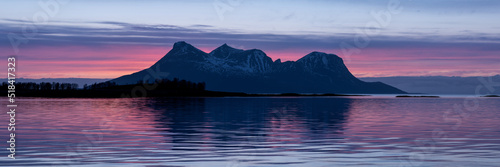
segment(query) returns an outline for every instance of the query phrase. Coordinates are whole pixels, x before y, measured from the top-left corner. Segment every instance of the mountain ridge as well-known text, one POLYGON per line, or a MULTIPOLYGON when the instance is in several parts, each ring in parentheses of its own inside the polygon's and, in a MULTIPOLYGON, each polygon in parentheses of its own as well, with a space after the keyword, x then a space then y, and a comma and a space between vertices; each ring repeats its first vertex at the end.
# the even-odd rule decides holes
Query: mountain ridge
POLYGON ((281 62, 281 58, 274 61, 261 50, 257 49, 244 50, 234 48, 226 44, 220 46, 208 53, 201 50, 184 41, 179 41, 174 44, 172 49, 163 57, 157 62, 149 68, 129 75, 122 76, 111 81, 120 84, 133 84, 140 80, 143 80, 150 83, 154 82, 154 78, 150 77, 146 80, 144 77, 150 75, 147 70, 159 70, 170 74, 165 78, 177 78, 184 79, 196 82, 207 82, 207 90, 252 93, 406 93, 406 92, 380 82, 365 82, 358 79, 351 74, 339 56, 316 51, 310 53, 301 58, 296 61, 291 61, 281 62))

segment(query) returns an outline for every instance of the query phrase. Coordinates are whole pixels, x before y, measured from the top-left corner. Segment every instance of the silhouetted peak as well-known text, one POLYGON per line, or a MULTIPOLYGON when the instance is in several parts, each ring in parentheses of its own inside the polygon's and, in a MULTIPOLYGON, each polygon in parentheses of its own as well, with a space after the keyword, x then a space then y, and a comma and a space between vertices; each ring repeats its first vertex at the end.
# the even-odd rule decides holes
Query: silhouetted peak
POLYGON ((215 49, 214 51, 224 51, 222 52, 233 51, 238 50, 240 49, 236 49, 230 46, 225 43, 224 44, 215 49))
POLYGON ((296 61, 298 62, 307 63, 312 65, 314 64, 316 65, 320 64, 324 64, 326 66, 330 66, 336 64, 343 64, 343 62, 341 58, 334 54, 326 54, 328 53, 314 51, 296 61))
POLYGON ((302 59, 323 59, 324 57, 329 59, 330 58, 337 59, 341 59, 340 57, 334 54, 329 54, 322 52, 314 51, 301 58, 302 59))
POLYGON ((305 56, 323 56, 327 55, 327 54, 323 52, 314 51, 310 53, 305 56))
POLYGON ((190 44, 184 41, 180 41, 175 43, 174 42, 173 49, 183 49, 181 50, 190 49, 200 50, 190 44))
POLYGON ((174 43, 173 47, 175 48, 178 47, 182 47, 187 45, 191 45, 184 41, 179 41, 175 43, 174 43))
POLYGON ((243 52, 243 50, 237 49, 230 46, 225 43, 222 45, 210 52, 211 55, 214 55, 218 57, 226 57, 233 53, 243 52))

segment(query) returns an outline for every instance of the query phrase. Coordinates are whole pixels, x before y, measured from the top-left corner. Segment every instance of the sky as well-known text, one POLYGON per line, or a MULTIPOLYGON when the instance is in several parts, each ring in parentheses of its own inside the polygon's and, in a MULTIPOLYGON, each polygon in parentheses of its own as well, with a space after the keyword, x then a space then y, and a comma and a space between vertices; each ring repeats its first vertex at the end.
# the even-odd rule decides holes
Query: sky
POLYGON ((488 76, 500 74, 500 5, 500 1, 492 0, 382 0, 372 1, 350 0, 275 0, 271 1, 259 0, 220 0, 148 1, 116 0, 106 1, 88 0, 84 1, 72 0, 29 0, 25 1, 0 1, 0 53, 3 58, 0 63, 7 64, 6 56, 17 55, 17 76, 27 78, 113 78, 132 73, 149 67, 166 54, 176 41, 185 41, 206 52, 210 51, 225 43, 233 47, 243 49, 261 49, 274 60, 279 58, 283 61, 294 61, 313 51, 332 53, 342 57, 350 71, 358 77, 415 76, 488 76))

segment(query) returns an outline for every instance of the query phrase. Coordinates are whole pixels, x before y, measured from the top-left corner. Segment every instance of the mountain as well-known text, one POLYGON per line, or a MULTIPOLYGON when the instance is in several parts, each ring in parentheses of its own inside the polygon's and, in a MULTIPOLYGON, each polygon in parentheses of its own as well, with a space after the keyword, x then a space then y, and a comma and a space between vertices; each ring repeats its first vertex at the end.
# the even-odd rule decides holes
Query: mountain
POLYGON ((206 82, 206 90, 233 92, 258 93, 369 93, 394 94, 407 93, 396 88, 380 82, 365 82, 358 79, 352 75, 344 64, 341 58, 333 54, 329 54, 318 52, 313 52, 296 61, 289 61, 283 62, 279 59, 273 62, 263 51, 256 49, 246 50, 236 49, 225 44, 208 53, 206 53, 185 42, 181 41, 174 44, 173 48, 162 58, 149 68, 129 75, 122 76, 111 81, 120 84, 132 84, 142 80, 152 83, 155 79, 151 73, 155 71, 168 74, 167 78, 178 78, 188 80, 195 82, 206 82))

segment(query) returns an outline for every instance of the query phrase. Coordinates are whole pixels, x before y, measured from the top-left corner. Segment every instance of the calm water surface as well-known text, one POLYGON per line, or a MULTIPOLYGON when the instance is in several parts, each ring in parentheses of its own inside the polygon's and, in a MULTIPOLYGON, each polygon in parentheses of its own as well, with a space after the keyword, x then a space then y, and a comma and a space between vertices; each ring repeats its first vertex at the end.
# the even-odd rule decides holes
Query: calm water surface
MULTIPOLYGON (((19 99, 16 118, 16 160, 7 159, 7 151, 3 150, 0 166, 221 166, 225 167, 248 166, 411 166, 500 166, 500 98, 470 98, 450 97, 434 99, 417 98, 366 97, 270 98, 153 98, 131 99, 67 99, 43 98, 19 99)), ((4 141, 2 146, 6 148, 8 116, 4 111, 0 116, 4 126, 0 130, 4 141)), ((2 106, 8 104, 2 98, 2 106)))

